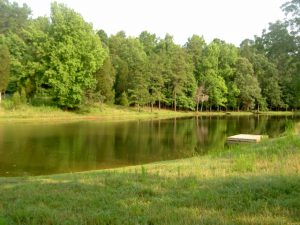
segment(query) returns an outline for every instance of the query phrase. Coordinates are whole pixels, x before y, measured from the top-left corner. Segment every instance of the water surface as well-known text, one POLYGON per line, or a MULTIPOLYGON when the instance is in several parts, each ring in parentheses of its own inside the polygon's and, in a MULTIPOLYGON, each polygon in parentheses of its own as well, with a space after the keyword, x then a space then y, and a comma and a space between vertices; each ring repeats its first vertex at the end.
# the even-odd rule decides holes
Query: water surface
POLYGON ((284 130, 288 121, 296 122, 300 118, 289 116, 282 117, 276 116, 251 116, 235 117, 225 116, 223 117, 204 117, 180 118, 161 120, 114 122, 100 122, 90 121, 66 123, 0 123, 0 176, 17 176, 50 174, 83 171, 133 165, 157 161, 175 159, 205 154, 210 150, 223 148, 227 136, 241 133, 266 134, 272 137, 280 135, 284 130))

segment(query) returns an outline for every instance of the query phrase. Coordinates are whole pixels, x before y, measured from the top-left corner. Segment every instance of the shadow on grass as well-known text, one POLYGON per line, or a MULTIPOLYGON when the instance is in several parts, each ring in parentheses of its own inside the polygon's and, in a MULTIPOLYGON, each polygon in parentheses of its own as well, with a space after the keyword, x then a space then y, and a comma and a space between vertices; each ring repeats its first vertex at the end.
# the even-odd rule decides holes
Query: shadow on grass
POLYGON ((20 180, 0 180, 0 224, 265 224, 300 224, 300 176, 264 176, 240 178, 235 177, 212 179, 197 179, 193 177, 186 177, 168 178, 161 176, 148 174, 143 169, 140 173, 127 173, 105 172, 98 173, 65 175, 47 178, 32 178, 20 180))

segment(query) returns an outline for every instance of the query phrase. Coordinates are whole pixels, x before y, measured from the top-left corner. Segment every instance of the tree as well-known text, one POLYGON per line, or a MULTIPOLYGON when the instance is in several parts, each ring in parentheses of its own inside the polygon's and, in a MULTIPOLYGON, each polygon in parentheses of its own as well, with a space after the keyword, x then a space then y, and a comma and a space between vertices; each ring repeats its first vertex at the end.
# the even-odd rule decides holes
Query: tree
POLYGON ((17 90, 24 88, 26 95, 29 99, 49 94, 48 86, 46 85, 47 81, 44 76, 51 63, 49 55, 48 48, 50 44, 50 38, 49 31, 51 25, 47 17, 41 17, 30 21, 27 27, 19 34, 23 41, 19 44, 23 54, 20 58, 19 54, 18 49, 14 50, 13 54, 18 63, 22 65, 18 67, 18 64, 14 64, 13 71, 14 71, 13 75, 18 84, 17 90))
POLYGON ((17 33, 21 31, 26 25, 28 21, 31 11, 29 7, 25 4, 21 7, 15 2, 11 3, 7 0, 0 0, 0 34, 6 34, 9 32, 17 33))
POLYGON ((281 6, 282 10, 285 12, 286 16, 290 16, 288 19, 289 24, 294 34, 299 34, 300 32, 300 0, 292 0, 287 2, 281 6))
POLYGON ((6 89, 8 84, 10 72, 10 58, 9 51, 6 45, 1 45, 0 43, 0 66, 1 64, 0 71, 0 102, 1 104, 2 97, 2 93, 5 92, 6 89))
MULTIPOLYGON (((0 0, 0 34, 1 44, 6 46, 8 48, 10 57, 10 74, 8 84, 6 84, 6 91, 12 94, 18 90, 19 86, 19 77, 22 77, 25 73, 24 67, 22 62, 22 58, 26 58, 28 54, 26 54, 25 45, 22 39, 21 34, 28 24, 30 20, 29 19, 31 12, 30 8, 24 3, 23 6, 19 6, 16 2, 11 3, 7 0, 0 0)), ((3 69, 6 70, 6 64, 3 69)), ((23 59, 28 60, 29 59, 23 59)))
POLYGON ((238 56, 238 50, 234 45, 225 43, 224 41, 216 40, 213 41, 218 43, 220 47, 220 53, 218 61, 218 75, 222 77, 224 79, 227 89, 226 104, 227 102, 226 107, 228 106, 232 108, 236 108, 237 104, 237 97, 239 93, 239 89, 237 87, 234 83, 235 75, 235 67, 238 56))
POLYGON ((229 91, 228 90, 227 101, 227 106, 233 109, 236 109, 238 107, 239 101, 238 103, 238 98, 240 94, 241 91, 240 90, 237 85, 234 81, 235 80, 231 81, 227 84, 227 87, 229 91))
POLYGON ((127 63, 123 60, 116 56, 113 62, 113 65, 116 72, 116 78, 114 86, 115 94, 115 102, 116 104, 120 104, 120 98, 122 94, 127 92, 128 88, 128 83, 127 85, 129 71, 127 63))
POLYGON ((240 103, 245 110, 253 109, 256 104, 259 108, 259 104, 262 104, 261 89, 260 89, 258 81, 254 75, 253 67, 252 66, 250 62, 245 58, 240 57, 237 61, 236 68, 236 75, 235 82, 237 86, 240 91, 239 97, 240 101, 240 103))
POLYGON ((201 75, 203 72, 203 65, 204 53, 206 46, 206 44, 204 38, 197 35, 193 35, 191 38, 190 37, 184 47, 186 50, 189 56, 191 57, 193 65, 193 73, 196 80, 199 85, 197 89, 195 98, 196 102, 196 110, 198 113, 198 109, 200 101, 201 101, 201 112, 203 107, 203 103, 209 99, 207 94, 206 96, 205 91, 205 87, 204 83, 201 83, 200 78, 201 80, 201 75))
POLYGON ((165 81, 162 75, 164 67, 163 61, 160 56, 159 54, 153 53, 148 57, 148 69, 147 69, 149 73, 149 85, 148 89, 149 89, 151 109, 152 110, 154 102, 158 102, 158 106, 160 110, 161 107, 161 102, 165 100, 165 96, 163 92, 165 81))
POLYGON ((102 45, 104 48, 108 48, 109 44, 109 40, 108 36, 104 30, 99 30, 98 32, 97 30, 97 35, 98 35, 101 41, 102 45))
POLYGON ((151 112, 153 109, 153 104, 158 103, 159 110, 161 107, 161 103, 165 101, 165 97, 163 89, 164 89, 165 80, 163 79, 164 65, 165 67, 163 56, 163 54, 160 54, 159 44, 159 40, 155 34, 151 34, 145 30, 140 34, 139 39, 147 56, 145 72, 147 78, 148 76, 148 82, 149 102, 151 106, 151 112))
POLYGON ((120 104, 121 97, 124 92, 127 93, 128 89, 128 82, 129 68, 128 64, 126 60, 126 57, 123 52, 125 47, 126 47, 126 37, 125 33, 122 31, 115 34, 117 35, 112 35, 109 39, 108 44, 109 42, 109 52, 111 59, 116 75, 114 86, 115 94, 115 102, 116 104, 120 104))
POLYGON ((178 107, 185 109, 195 109, 195 103, 194 99, 196 91, 196 81, 193 74, 193 65, 191 60, 189 56, 185 50, 173 42, 173 37, 167 34, 165 38, 159 42, 158 47, 159 54, 161 59, 163 63, 163 67, 162 74, 165 86, 164 91, 164 95, 166 98, 166 102, 169 106, 173 106, 174 110, 176 111, 178 107))
POLYGON ((140 42, 138 38, 128 38, 126 43, 127 43, 125 54, 126 59, 128 66, 129 70, 128 79, 128 92, 129 102, 138 106, 138 108, 143 105, 147 104, 149 101, 149 93, 148 89, 149 83, 149 73, 146 72, 146 67, 147 57, 140 42))
POLYGON ((200 75, 199 83, 205 83, 205 89, 209 97, 209 102, 210 110, 214 105, 218 110, 220 106, 225 106, 227 100, 226 96, 228 91, 224 78, 220 74, 220 67, 219 69, 220 58, 221 46, 219 41, 215 40, 207 46, 204 52, 203 65, 203 69, 200 75))
POLYGON ((146 74, 147 56, 145 53, 142 45, 138 38, 126 38, 125 33, 121 31, 114 35, 110 37, 109 44, 110 52, 113 62, 114 67, 116 71, 116 80, 115 84, 116 98, 116 103, 120 104, 121 95, 125 92, 131 105, 132 104, 139 106, 149 103, 149 95, 148 91, 149 77, 147 72, 146 74))
POLYGON ((148 56, 152 55, 156 50, 158 42, 158 39, 155 34, 150 34, 149 32, 145 31, 143 31, 139 36, 140 43, 141 43, 145 52, 148 56))
POLYGON ((261 55, 256 55, 254 59, 255 60, 253 63, 254 72, 257 77, 260 84, 262 97, 265 97, 268 104, 269 108, 282 108, 283 106, 282 97, 282 93, 281 88, 279 84, 279 76, 278 71, 276 67, 273 63, 269 62, 267 58, 261 55))
POLYGON ((112 64, 110 57, 109 55, 105 60, 102 67, 95 73, 96 82, 96 89, 95 91, 101 95, 104 99, 104 102, 109 103, 113 103, 114 101, 114 92, 113 87, 115 79, 115 71, 112 64))
POLYGON ((235 66, 238 56, 238 49, 232 44, 228 44, 221 40, 217 39, 216 38, 213 42, 217 44, 219 47, 218 66, 218 75, 224 78, 226 84, 233 80, 235 75, 235 66))
POLYGON ((292 105, 295 107, 299 107, 300 105, 300 100, 299 102, 300 96, 300 80, 299 76, 300 70, 300 0, 291 0, 282 5, 282 9, 285 13, 287 17, 286 21, 289 25, 289 29, 291 34, 294 38, 294 40, 296 44, 295 53, 293 56, 293 65, 290 66, 290 68, 293 68, 293 77, 292 75, 290 86, 292 90, 290 94, 288 89, 285 90, 287 96, 291 96, 292 101, 292 105))
POLYGON ((106 56, 106 54, 102 47, 99 39, 92 29, 91 25, 85 22, 81 16, 77 13, 61 4, 53 3, 51 5, 51 25, 49 31, 49 45, 47 49, 48 50, 49 64, 45 74, 46 85, 50 87, 50 91, 57 105, 64 108, 77 108, 82 102, 86 90, 94 90, 96 82, 92 75, 101 67, 106 56))
POLYGON ((275 65, 278 71, 278 83, 280 88, 282 92, 282 99, 285 104, 292 107, 296 107, 297 97, 297 90, 292 87, 296 87, 292 83, 297 80, 297 77, 300 71, 299 64, 300 64, 299 55, 299 48, 297 42, 298 39, 292 34, 289 31, 288 23, 279 21, 275 23, 271 23, 268 31, 264 31, 259 41, 260 46, 263 46, 264 51, 260 51, 267 57, 269 61, 275 65))
POLYGON ((241 56, 247 58, 253 67, 254 73, 258 80, 261 90, 262 97, 265 98, 269 108, 283 108, 284 104, 282 100, 282 93, 280 85, 279 72, 275 64, 270 61, 266 56, 258 52, 254 47, 254 42, 246 40, 241 44, 240 53, 241 56))
POLYGON ((226 93, 227 95, 228 91, 225 81, 222 77, 217 75, 214 70, 208 70, 204 79, 203 82, 205 82, 205 88, 209 97, 210 109, 212 106, 216 106, 219 111, 219 107, 221 106, 225 107, 225 105, 227 102, 226 93))
MULTIPOLYGON (((10 34, 6 35, 4 39, 5 43, 8 47, 10 54, 10 75, 8 84, 6 90, 7 93, 12 94, 16 92, 20 88, 21 84, 21 80, 22 80, 27 76, 26 63, 26 58, 28 58, 27 50, 27 46, 25 42, 23 41, 21 37, 14 33, 8 33, 10 34)), ((29 63, 32 60, 28 60, 29 63)))
POLYGON ((197 88, 196 97, 195 95, 196 105, 196 109, 197 113, 199 111, 198 109, 200 101, 201 101, 201 108, 200 110, 202 113, 203 105, 204 102, 209 100, 209 96, 205 94, 205 86, 206 85, 202 84, 197 88))
POLYGON ((125 106, 129 106, 128 97, 127 99, 127 95, 124 91, 121 95, 120 100, 120 105, 125 106))
POLYGON ((202 71, 203 57, 204 52, 206 45, 204 38, 197 35, 193 35, 192 37, 188 39, 188 41, 184 46, 186 50, 192 59, 192 60, 194 67, 194 75, 197 81, 199 81, 199 77, 202 71))

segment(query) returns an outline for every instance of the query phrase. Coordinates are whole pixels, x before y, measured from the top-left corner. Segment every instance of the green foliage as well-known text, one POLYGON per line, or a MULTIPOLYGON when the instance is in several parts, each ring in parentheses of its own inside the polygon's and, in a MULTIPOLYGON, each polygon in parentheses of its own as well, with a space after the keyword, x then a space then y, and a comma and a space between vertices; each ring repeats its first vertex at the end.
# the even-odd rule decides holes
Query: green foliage
POLYGON ((36 96, 32 98, 30 102, 32 106, 55 106, 55 104, 50 96, 46 95, 47 96, 40 95, 42 96, 36 96))
POLYGON ((196 35, 193 35, 192 37, 187 40, 189 41, 185 44, 185 48, 192 59, 194 68, 194 75, 197 81, 199 82, 201 72, 202 72, 203 61, 204 57, 204 51, 206 47, 206 44, 204 38, 196 35))
POLYGON ((128 97, 127 99, 127 94, 124 92, 123 92, 120 97, 119 104, 123 106, 129 106, 128 97))
POLYGON ((252 65, 246 58, 240 58, 237 60, 236 71, 236 77, 235 82, 237 86, 240 91, 239 97, 240 101, 240 103, 245 110, 254 109, 255 107, 262 98, 261 95, 261 89, 260 89, 258 81, 254 75, 254 73, 252 65))
POLYGON ((10 110, 14 109, 14 104, 12 100, 10 99, 3 99, 5 100, 1 101, 1 107, 2 107, 6 110, 10 110))
POLYGON ((12 100, 14 108, 17 108, 22 104, 20 95, 18 91, 14 93, 12 97, 12 100))
MULTIPOLYGON (((10 56, 9 51, 6 45, 3 45, 0 43, 0 80, 0 91, 1 93, 5 91, 7 87, 9 81, 10 69, 10 56)), ((0 37, 1 39, 1 34, 0 37)), ((0 101, 1 103, 1 98, 0 101)))
POLYGON ((226 94, 227 96, 228 90, 224 78, 220 75, 219 60, 220 56, 221 48, 220 42, 218 40, 214 40, 213 42, 209 44, 205 50, 204 55, 203 65, 203 69, 201 73, 199 81, 205 85, 205 89, 209 97, 209 105, 210 107, 214 106, 218 108, 225 105, 227 101, 226 94))
POLYGON ((210 106, 214 106, 218 107, 221 106, 225 106, 225 105, 227 101, 226 95, 228 91, 227 87, 224 80, 221 76, 219 76, 212 70, 208 70, 205 77, 202 81, 204 84, 205 82, 205 88, 207 92, 208 93, 210 106))
POLYGON ((45 77, 48 86, 50 86, 50 92, 59 107, 73 108, 77 107, 81 104, 85 90, 94 90, 96 81, 93 76, 97 69, 102 65, 105 58, 105 52, 101 46, 100 40, 94 33, 91 26, 85 22, 79 14, 70 9, 56 3, 52 3, 51 8, 51 25, 49 31, 49 38, 50 40, 48 48, 50 63, 49 67, 45 72, 45 77))
POLYGON ((25 4, 21 7, 15 2, 12 3, 8 0, 0 0, 0 34, 9 33, 7 32, 12 32, 16 33, 21 31, 21 29, 25 26, 28 21, 28 18, 31 13, 31 11, 29 7, 25 4))
POLYGON ((232 81, 228 83, 228 97, 227 95, 228 105, 227 103, 228 107, 229 107, 233 109, 236 109, 238 106, 239 100, 238 102, 238 97, 241 91, 240 90, 237 86, 238 85, 234 82, 232 81))
POLYGON ((298 0, 291 0, 282 5, 282 9, 285 13, 285 14, 290 16, 288 21, 290 26, 295 34, 299 34, 300 30, 300 1, 298 0))
POLYGON ((200 84, 204 87, 203 92, 210 97, 205 105, 211 109, 237 109, 241 107, 245 109, 262 108, 276 110, 300 107, 300 71, 299 0, 292 0, 285 3, 282 7, 287 16, 285 20, 271 23, 268 30, 264 30, 261 36, 256 36, 254 40, 246 39, 238 48, 219 39, 215 39, 207 45, 203 37, 193 35, 183 47, 175 44, 172 36, 168 34, 162 39, 146 31, 142 32, 138 38, 127 37, 123 30, 109 37, 104 30, 95 31, 78 13, 62 4, 51 3, 51 17, 30 18, 30 10, 27 5, 20 6, 16 3, 11 3, 7 0, 0 0, 0 59, 1 63, 0 74, 0 92, 12 94, 23 89, 28 102, 33 102, 40 98, 50 100, 51 104, 66 109, 79 108, 82 104, 100 102, 121 104, 122 96, 125 92, 131 105, 149 105, 154 106, 194 110, 196 90, 200 84))
POLYGON ((294 97, 297 91, 293 87, 293 79, 299 75, 300 69, 299 65, 300 61, 299 52, 299 37, 289 30, 294 29, 290 27, 288 22, 277 21, 276 23, 271 23, 268 30, 263 32, 262 37, 257 39, 255 45, 261 44, 259 45, 263 47, 259 50, 267 56, 268 60, 275 65, 278 75, 276 76, 272 75, 272 82, 277 79, 278 86, 268 88, 274 90, 275 102, 269 102, 273 105, 279 105, 284 108, 284 105, 288 105, 292 107, 297 107, 297 101, 294 97), (281 94, 281 101, 279 101, 278 94, 281 94), (279 89, 281 93, 277 90, 279 89))
POLYGON ((20 94, 20 98, 21 104, 26 104, 27 103, 27 99, 25 90, 26 89, 22 88, 20 94))
POLYGON ((166 35, 165 39, 160 41, 159 45, 160 53, 164 64, 164 68, 162 72, 165 86, 164 94, 168 101, 166 101, 172 104, 176 112, 177 107, 184 108, 190 108, 190 109, 195 107, 194 97, 196 93, 196 88, 197 86, 195 78, 193 74, 193 66, 189 56, 186 51, 179 46, 174 43, 173 39, 170 35, 166 35))
POLYGON ((148 86, 149 92, 149 101, 152 105, 153 103, 158 102, 160 108, 160 106, 161 102, 165 102, 165 98, 164 91, 165 81, 162 75, 162 74, 164 70, 164 63, 160 55, 155 53, 150 53, 152 54, 148 56, 148 65, 147 70, 149 74, 149 88, 148 86))
POLYGON ((14 33, 9 33, 5 38, 5 42, 7 45, 9 49, 10 53, 10 73, 9 82, 7 88, 7 92, 11 94, 15 93, 20 88, 20 84, 23 79, 26 78, 27 71, 26 66, 26 57, 30 57, 27 53, 27 47, 25 42, 23 41, 21 37, 14 33))
POLYGON ((140 43, 141 43, 146 54, 149 56, 155 52, 157 47, 158 41, 158 40, 155 34, 151 34, 146 31, 143 31, 139 36, 140 43))
POLYGON ((108 48, 109 44, 109 40, 108 36, 104 30, 99 30, 97 33, 97 34, 99 37, 101 41, 103 47, 108 48))
POLYGON ((96 89, 95 91, 100 94, 103 98, 105 103, 114 103, 114 92, 113 87, 115 79, 115 71, 109 56, 105 59, 105 60, 102 67, 95 73, 96 82, 96 89))

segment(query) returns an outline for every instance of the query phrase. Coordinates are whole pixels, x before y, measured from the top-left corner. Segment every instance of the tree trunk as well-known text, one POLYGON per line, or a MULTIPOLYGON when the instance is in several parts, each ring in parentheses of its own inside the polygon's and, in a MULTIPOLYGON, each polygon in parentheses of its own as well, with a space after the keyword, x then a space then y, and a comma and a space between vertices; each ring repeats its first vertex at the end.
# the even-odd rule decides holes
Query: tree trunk
POLYGON ((177 102, 176 101, 176 93, 175 91, 174 100, 174 109, 176 113, 177 102))
POLYGON ((0 105, 2 100, 2 94, 0 90, 0 105))
POLYGON ((202 112, 203 108, 203 101, 204 103, 203 99, 201 103, 201 107, 200 111, 202 112))
POLYGON ((160 99, 158 103, 159 103, 159 111, 161 108, 161 104, 160 99))
POLYGON ((153 102, 151 102, 151 114, 153 111, 153 102))

